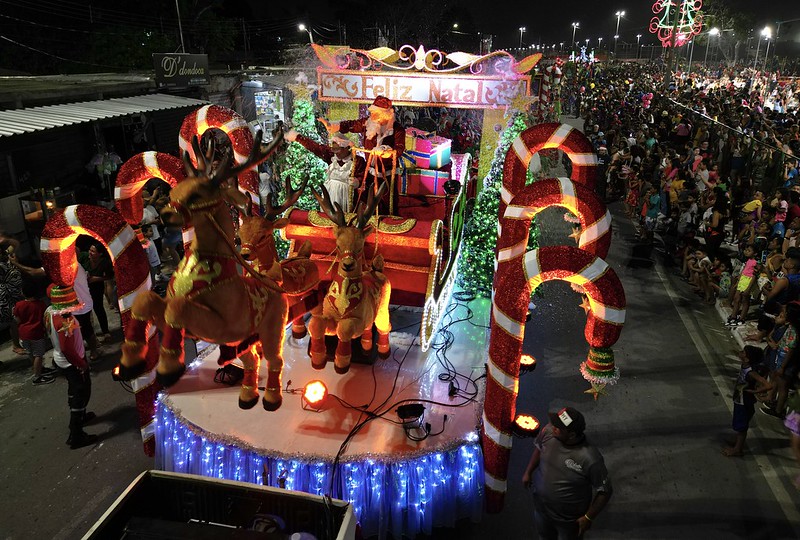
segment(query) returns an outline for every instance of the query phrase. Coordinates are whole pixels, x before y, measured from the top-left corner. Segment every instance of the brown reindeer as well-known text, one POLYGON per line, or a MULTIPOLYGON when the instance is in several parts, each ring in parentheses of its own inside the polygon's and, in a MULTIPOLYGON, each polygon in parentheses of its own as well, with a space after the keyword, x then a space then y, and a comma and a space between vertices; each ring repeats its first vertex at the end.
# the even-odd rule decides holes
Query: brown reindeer
MULTIPOLYGON (((312 250, 310 241, 305 241, 300 247, 296 256, 283 261, 279 260, 275 244, 274 231, 284 228, 290 221, 286 218, 279 217, 284 211, 296 203, 305 187, 306 182, 296 190, 292 188, 291 181, 287 178, 285 187, 287 195, 284 203, 274 208, 268 198, 264 216, 244 216, 238 233, 241 241, 241 254, 244 259, 252 263, 255 270, 272 278, 279 282, 289 296, 302 295, 319 284, 319 274, 316 265, 309 260, 312 250), (278 262, 279 266, 274 265, 278 262)), ((305 336, 306 331, 302 316, 292 326, 293 337, 298 339, 305 336)))
POLYGON ((383 182, 376 195, 370 190, 366 205, 359 205, 353 226, 347 222, 341 206, 337 203, 332 204, 327 190, 321 186, 321 195, 314 191, 314 195, 323 210, 334 224, 333 229, 337 250, 332 281, 322 304, 312 310, 308 328, 311 336, 311 352, 312 366, 316 369, 324 369, 326 361, 325 335, 336 335, 339 339, 335 355, 334 365, 336 373, 343 374, 349 370, 351 358, 351 340, 361 337, 363 351, 372 350, 372 327, 374 322, 379 334, 378 351, 381 358, 388 358, 390 351, 388 335, 391 329, 388 306, 391 292, 391 284, 383 273, 383 257, 377 253, 372 261, 371 269, 367 270, 364 255, 364 244, 371 228, 369 221, 376 205, 387 189, 387 184, 383 182))
POLYGON ((283 140, 280 131, 268 147, 262 148, 258 133, 251 154, 243 164, 232 167, 229 158, 223 159, 215 171, 211 169, 213 147, 204 155, 196 138, 192 143, 198 165, 192 166, 187 153, 183 157, 189 176, 171 190, 169 207, 162 212, 162 218, 171 225, 193 224, 196 234, 190 249, 171 278, 165 300, 152 292, 139 294, 132 307, 132 323, 127 327, 120 365, 120 375, 129 380, 144 372, 147 349, 147 323, 155 323, 163 333, 155 379, 165 387, 174 384, 185 371, 183 348, 184 332, 202 340, 234 347, 245 344, 246 351, 241 357, 245 367, 245 376, 239 399, 240 408, 251 408, 257 403, 259 395, 257 384, 259 358, 250 342, 256 335, 268 365, 268 378, 262 404, 266 410, 276 410, 282 403, 280 378, 283 366, 282 350, 288 307, 284 291, 274 280, 249 270, 249 264, 241 258, 234 245, 234 230, 227 203, 243 207, 250 201, 228 182, 239 173, 261 162, 276 150, 283 140), (243 277, 237 272, 237 262, 246 270, 243 277))

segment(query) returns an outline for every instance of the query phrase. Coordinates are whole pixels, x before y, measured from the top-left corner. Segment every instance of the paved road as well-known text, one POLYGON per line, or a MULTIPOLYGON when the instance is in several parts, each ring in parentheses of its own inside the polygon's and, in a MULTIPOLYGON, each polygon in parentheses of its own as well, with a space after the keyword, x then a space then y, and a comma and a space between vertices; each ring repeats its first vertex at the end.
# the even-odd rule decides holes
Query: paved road
MULTIPOLYGON (((615 350, 623 379, 598 401, 583 393, 587 386, 577 370, 588 349, 583 337, 585 318, 577 297, 566 284, 548 282, 525 336, 525 348, 539 359, 539 368, 521 380, 519 408, 545 419, 547 408, 573 404, 587 416, 589 437, 602 449, 616 489, 614 497, 587 537, 602 539, 779 539, 800 537, 800 517, 796 504, 800 499, 789 480, 799 472, 789 452, 787 434, 778 421, 757 413, 749 442, 750 451, 743 459, 725 458, 719 451, 731 433, 731 385, 738 369, 733 340, 712 308, 701 304, 685 285, 663 268, 630 268, 633 228, 614 208, 614 235, 609 261, 624 283, 628 300, 628 320, 615 350)), ((132 396, 109 378, 115 355, 106 356, 94 370, 92 408, 100 417, 87 431, 103 434, 99 445, 71 452, 64 444, 67 434, 66 382, 60 378, 52 385, 33 388, 28 381, 29 365, 13 358, 8 345, 0 349, 0 430, 5 435, 0 450, 0 499, 9 503, 0 517, 0 539, 54 538, 79 539, 136 475, 153 464, 142 452, 132 396)), ((485 516, 481 524, 465 524, 454 531, 439 531, 435 538, 533 538, 530 494, 519 481, 532 449, 531 439, 516 439, 513 448, 506 507, 501 514, 485 516)), ((543 221, 543 244, 564 243, 568 225, 553 211, 543 221)))

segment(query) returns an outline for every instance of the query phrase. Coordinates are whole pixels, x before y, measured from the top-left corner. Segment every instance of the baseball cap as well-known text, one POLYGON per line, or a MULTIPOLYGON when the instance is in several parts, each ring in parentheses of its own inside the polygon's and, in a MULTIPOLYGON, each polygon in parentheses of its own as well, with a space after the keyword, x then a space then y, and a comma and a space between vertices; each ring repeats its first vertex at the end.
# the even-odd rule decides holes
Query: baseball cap
POLYGON ((571 407, 566 407, 556 411, 550 411, 548 415, 552 424, 562 430, 568 431, 578 435, 583 435, 586 426, 584 416, 578 411, 571 407))

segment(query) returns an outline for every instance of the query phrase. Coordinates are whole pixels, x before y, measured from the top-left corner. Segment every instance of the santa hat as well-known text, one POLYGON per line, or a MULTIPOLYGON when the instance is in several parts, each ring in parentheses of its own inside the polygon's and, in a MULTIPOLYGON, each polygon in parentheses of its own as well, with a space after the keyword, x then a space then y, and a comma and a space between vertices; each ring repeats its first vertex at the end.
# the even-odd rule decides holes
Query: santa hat
POLYGON ((340 133, 336 133, 330 137, 329 142, 331 145, 335 145, 341 147, 349 147, 353 146, 353 142, 349 139, 340 133))
POLYGON ((380 95, 375 98, 373 102, 369 107, 370 111, 374 108, 383 109, 387 109, 391 110, 393 106, 392 101, 384 96, 380 95))
POLYGON ((60 286, 53 284, 47 288, 47 294, 51 301, 51 306, 56 314, 61 314, 71 312, 81 308, 84 305, 78 299, 75 290, 70 286, 60 286))

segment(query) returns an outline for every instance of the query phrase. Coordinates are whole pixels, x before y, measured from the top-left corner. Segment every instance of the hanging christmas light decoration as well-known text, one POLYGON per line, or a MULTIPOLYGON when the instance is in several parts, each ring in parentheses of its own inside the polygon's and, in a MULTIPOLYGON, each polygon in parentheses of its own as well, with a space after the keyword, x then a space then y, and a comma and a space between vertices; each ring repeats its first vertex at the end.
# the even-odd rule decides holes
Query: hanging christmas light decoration
POLYGON ((649 29, 651 33, 655 34, 661 42, 663 47, 670 47, 673 42, 673 32, 675 32, 674 41, 674 46, 679 47, 690 41, 693 36, 699 34, 702 29, 702 22, 703 16, 701 9, 703 4, 702 0, 656 0, 652 6, 652 10, 655 15, 650 22, 649 29))

